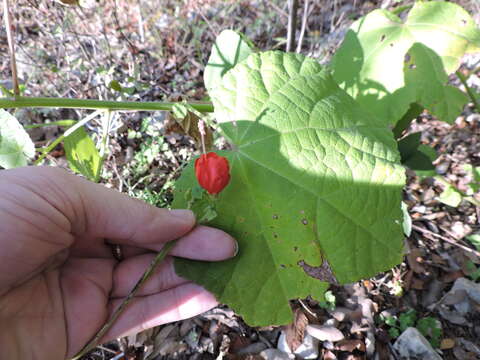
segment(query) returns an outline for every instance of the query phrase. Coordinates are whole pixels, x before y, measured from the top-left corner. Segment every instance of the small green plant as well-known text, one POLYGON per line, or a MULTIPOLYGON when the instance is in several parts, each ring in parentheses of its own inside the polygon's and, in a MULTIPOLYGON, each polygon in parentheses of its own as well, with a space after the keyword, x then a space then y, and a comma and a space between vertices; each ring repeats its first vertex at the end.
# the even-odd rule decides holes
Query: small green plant
POLYGON ((429 341, 433 347, 437 348, 439 347, 442 334, 442 330, 440 322, 436 319, 432 317, 426 317, 418 319, 418 314, 414 309, 410 309, 397 316, 380 316, 379 323, 387 325, 390 337, 394 339, 398 337, 409 327, 416 327, 429 341))
POLYGON ((324 301, 319 302, 319 306, 327 310, 333 311, 336 307, 336 297, 331 290, 329 290, 325 292, 324 297, 324 301))

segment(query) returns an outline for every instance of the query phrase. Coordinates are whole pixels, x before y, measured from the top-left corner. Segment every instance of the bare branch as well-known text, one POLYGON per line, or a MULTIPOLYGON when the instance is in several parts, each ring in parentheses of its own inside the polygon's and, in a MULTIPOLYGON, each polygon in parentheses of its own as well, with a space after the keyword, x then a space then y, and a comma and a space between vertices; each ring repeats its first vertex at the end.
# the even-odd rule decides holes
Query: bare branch
POLYGON ((18 80, 16 63, 15 54, 15 50, 13 34, 13 29, 11 16, 9 6, 8 0, 4 0, 4 19, 6 30, 7 35, 11 67, 13 87, 14 92, 15 96, 20 96, 19 84, 18 80))
POLYGON ((304 3, 304 9, 301 28, 298 42, 296 50, 297 54, 301 52, 302 45, 307 24, 308 20, 309 12, 309 0, 305 0, 304 3))
POLYGON ((288 52, 293 51, 293 50, 295 46, 296 28, 297 15, 298 5, 298 0, 289 0, 289 10, 288 25, 287 40, 286 51, 288 52))

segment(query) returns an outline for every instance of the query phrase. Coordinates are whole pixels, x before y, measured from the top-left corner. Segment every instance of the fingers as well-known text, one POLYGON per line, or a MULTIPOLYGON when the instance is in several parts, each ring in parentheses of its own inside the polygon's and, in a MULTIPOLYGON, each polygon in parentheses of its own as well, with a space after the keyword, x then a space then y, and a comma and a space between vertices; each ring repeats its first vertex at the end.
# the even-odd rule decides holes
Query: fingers
MULTIPOLYGON (((203 226, 199 226, 182 238, 172 250, 171 255, 199 260, 212 261, 218 261, 227 259, 235 256, 237 249, 236 241, 227 234, 220 230, 203 226)), ((131 256, 136 251, 140 253, 141 249, 129 249, 130 256, 118 264, 114 273, 114 280, 112 297, 122 297, 127 296, 136 283, 141 277, 157 254, 151 253, 143 254, 135 256, 131 256)), ((148 295, 169 289, 177 286, 187 281, 176 275, 172 257, 167 257, 157 268, 155 272, 152 276, 139 291, 139 295, 148 295)))
MULTIPOLYGON (((235 255, 238 250, 238 245, 235 239, 226 233, 218 229, 205 226, 198 226, 179 240, 175 247, 171 250, 170 254, 175 256, 198 260, 213 261, 218 261, 227 259, 235 255)), ((127 258, 147 253, 144 248, 157 252, 163 247, 163 243, 153 243, 145 245, 145 248, 132 247, 126 247, 122 248, 123 257, 127 258)))
POLYGON ((50 167, 27 167, 13 170, 9 173, 26 186, 32 192, 40 196, 68 220, 70 228, 66 230, 79 237, 85 237, 101 239, 105 238, 114 239, 118 243, 142 247, 172 240, 180 237, 190 231, 195 226, 195 218, 192 212, 188 210, 170 210, 157 208, 108 188, 102 185, 90 182, 80 177, 69 174, 61 169, 50 167))
MULTIPOLYGON (((113 289, 110 296, 113 298, 123 298, 127 296, 144 273, 157 254, 149 253, 133 257, 125 260, 118 264, 113 275, 113 289)), ((152 275, 138 291, 136 296, 143 296, 158 293, 176 287, 189 281, 180 277, 174 272, 173 257, 166 257, 157 267, 155 271, 152 275)))
MULTIPOLYGON (((102 341, 105 342, 112 339, 141 331, 159 325, 192 317, 208 310, 217 305, 217 301, 211 294, 201 287, 192 283, 187 283, 160 293, 148 296, 135 298, 120 316, 102 341)), ((116 299, 109 304, 110 308, 110 317, 113 312, 121 303, 123 299, 116 299)))

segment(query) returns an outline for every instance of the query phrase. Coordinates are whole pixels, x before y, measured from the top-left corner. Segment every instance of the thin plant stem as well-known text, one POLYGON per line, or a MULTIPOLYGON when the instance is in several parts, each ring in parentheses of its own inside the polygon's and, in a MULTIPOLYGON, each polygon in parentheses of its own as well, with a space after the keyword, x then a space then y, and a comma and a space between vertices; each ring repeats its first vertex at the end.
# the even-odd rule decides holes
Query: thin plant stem
MULTIPOLYGON (((98 110, 96 109, 146 111, 171 111, 176 102, 145 102, 123 101, 109 101, 86 99, 57 98, 41 97, 23 97, 19 96, 14 99, 4 98, 0 98, 0 108, 32 108, 36 107, 41 108, 73 108, 98 110)), ((214 109, 211 103, 190 102, 188 104, 201 113, 206 113, 213 112, 214 109)))
POLYGON ((39 165, 52 150, 60 143, 64 140, 65 136, 63 135, 61 135, 61 136, 54 140, 51 144, 46 147, 42 149, 41 148, 42 153, 39 157, 39 158, 35 160, 34 165, 39 165))
POLYGON ((304 37, 308 20, 309 12, 309 0, 305 0, 304 3, 304 11, 303 15, 301 28, 296 50, 297 53, 301 53, 301 50, 304 37))
POLYGON ((297 15, 298 5, 298 0, 289 0, 288 5, 289 3, 288 29, 287 27, 287 37, 286 52, 294 51, 295 46, 296 30, 297 15))
POLYGON ((75 360, 79 359, 93 349, 105 335, 130 303, 137 293, 138 291, 151 276, 157 267, 164 259, 171 249, 174 247, 178 240, 167 242, 165 245, 158 253, 142 276, 128 295, 123 301, 110 318, 87 344, 72 358, 69 360, 75 360))
POLYGON ((70 127, 76 124, 78 122, 75 120, 61 120, 57 121, 54 121, 47 123, 31 124, 22 126, 26 129, 31 129, 44 127, 55 126, 66 127, 70 127))
POLYGON ((68 129, 64 132, 65 137, 68 136, 87 123, 99 115, 103 114, 102 113, 102 111, 98 110, 88 115, 84 118, 68 129))
POLYGON ((413 4, 409 4, 411 5, 406 5, 397 7, 390 11, 394 14, 397 15, 398 15, 404 11, 409 10, 413 7, 413 4))
POLYGON ((4 8, 4 19, 6 30, 10 58, 12 77, 13 89, 15 96, 19 96, 20 94, 17 72, 15 53, 15 48, 13 36, 13 32, 12 21, 9 6, 8 0, 3 0, 4 8))
POLYGON ((467 83, 467 78, 460 72, 462 71, 457 70, 456 73, 457 76, 461 82, 464 86, 468 95, 476 110, 478 112, 480 111, 480 107, 475 95, 472 90, 470 86, 467 83))

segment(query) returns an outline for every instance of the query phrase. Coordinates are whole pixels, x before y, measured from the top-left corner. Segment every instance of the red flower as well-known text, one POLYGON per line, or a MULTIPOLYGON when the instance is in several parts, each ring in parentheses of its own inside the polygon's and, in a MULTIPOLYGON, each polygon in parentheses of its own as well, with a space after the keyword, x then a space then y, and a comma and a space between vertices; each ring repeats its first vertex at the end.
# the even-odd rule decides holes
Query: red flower
POLYGON ((201 187, 211 194, 218 194, 227 186, 230 180, 229 161, 224 157, 220 156, 213 152, 201 155, 195 162, 195 175, 201 187))

